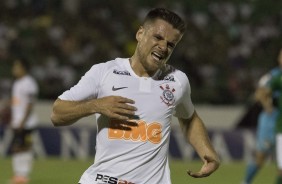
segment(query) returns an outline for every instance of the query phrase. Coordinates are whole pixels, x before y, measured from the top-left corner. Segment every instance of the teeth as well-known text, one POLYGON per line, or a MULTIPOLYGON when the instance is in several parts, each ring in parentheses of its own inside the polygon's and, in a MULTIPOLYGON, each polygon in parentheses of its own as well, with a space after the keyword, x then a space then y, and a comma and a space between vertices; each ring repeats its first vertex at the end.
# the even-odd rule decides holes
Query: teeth
POLYGON ((161 55, 155 52, 152 54, 154 54, 159 57, 161 57, 161 55))
POLYGON ((153 54, 153 58, 157 60, 161 60, 160 59, 158 56, 154 55, 153 54))
POLYGON ((155 52, 152 53, 152 54, 155 59, 160 60, 162 59, 162 56, 159 54, 155 52))

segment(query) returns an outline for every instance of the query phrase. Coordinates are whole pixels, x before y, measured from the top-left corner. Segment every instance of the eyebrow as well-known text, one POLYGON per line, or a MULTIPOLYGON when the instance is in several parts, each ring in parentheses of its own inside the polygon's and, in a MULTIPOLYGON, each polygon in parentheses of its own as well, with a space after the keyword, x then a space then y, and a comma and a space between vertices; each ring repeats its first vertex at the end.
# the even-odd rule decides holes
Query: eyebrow
MULTIPOLYGON (((156 33, 152 35, 158 37, 160 38, 163 39, 165 38, 161 35, 162 34, 156 33)), ((173 47, 177 46, 176 45, 176 43, 172 42, 168 42, 170 41, 166 42, 173 47)))

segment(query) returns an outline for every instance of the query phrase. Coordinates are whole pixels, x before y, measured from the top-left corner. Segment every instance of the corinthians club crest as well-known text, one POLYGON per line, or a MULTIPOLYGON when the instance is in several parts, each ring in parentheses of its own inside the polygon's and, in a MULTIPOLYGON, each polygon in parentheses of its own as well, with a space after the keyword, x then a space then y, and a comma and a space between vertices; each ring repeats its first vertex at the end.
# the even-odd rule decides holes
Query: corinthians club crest
POLYGON ((168 84, 166 84, 165 87, 161 86, 160 87, 163 91, 162 96, 160 96, 160 97, 163 103, 164 102, 167 106, 171 106, 175 101, 174 96, 175 89, 173 87, 172 90, 168 84))

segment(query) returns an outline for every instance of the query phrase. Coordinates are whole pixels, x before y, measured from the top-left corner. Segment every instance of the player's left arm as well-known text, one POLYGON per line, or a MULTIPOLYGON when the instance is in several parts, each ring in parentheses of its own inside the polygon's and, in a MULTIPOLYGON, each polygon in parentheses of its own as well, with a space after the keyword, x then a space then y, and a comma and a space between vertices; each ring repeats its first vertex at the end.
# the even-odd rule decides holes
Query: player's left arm
POLYGON ((203 162, 203 166, 201 167, 200 171, 196 172, 188 171, 186 172, 191 176, 197 178, 207 177, 208 176, 218 169, 220 162, 218 155, 215 150, 210 141, 207 131, 203 122, 199 116, 198 115, 196 111, 195 111, 192 116, 188 119, 178 118, 180 124, 185 133, 186 138, 188 142, 192 145, 203 162))

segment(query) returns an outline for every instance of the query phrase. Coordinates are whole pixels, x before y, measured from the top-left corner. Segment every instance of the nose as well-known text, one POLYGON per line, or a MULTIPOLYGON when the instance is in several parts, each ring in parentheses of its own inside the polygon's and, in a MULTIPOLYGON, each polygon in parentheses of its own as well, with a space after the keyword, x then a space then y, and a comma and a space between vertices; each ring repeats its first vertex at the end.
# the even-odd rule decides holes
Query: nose
POLYGON ((165 51, 167 50, 167 42, 163 40, 161 40, 160 42, 159 40, 158 47, 160 50, 165 51))

